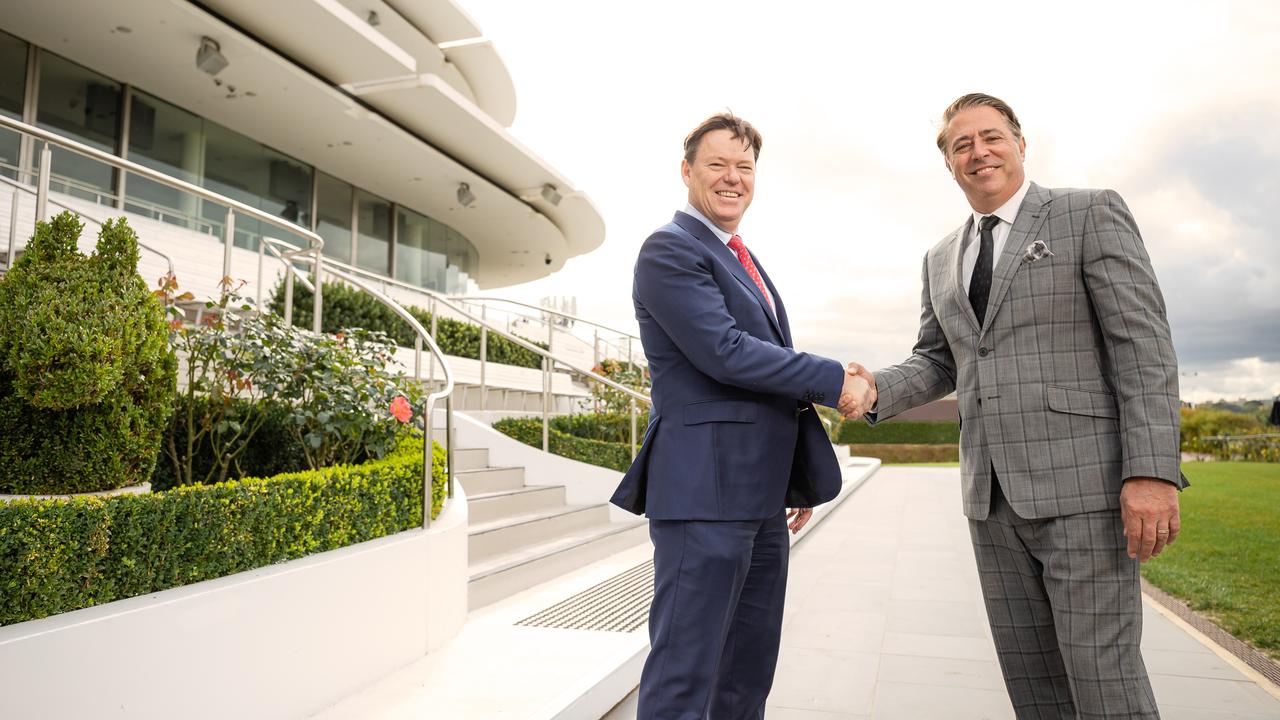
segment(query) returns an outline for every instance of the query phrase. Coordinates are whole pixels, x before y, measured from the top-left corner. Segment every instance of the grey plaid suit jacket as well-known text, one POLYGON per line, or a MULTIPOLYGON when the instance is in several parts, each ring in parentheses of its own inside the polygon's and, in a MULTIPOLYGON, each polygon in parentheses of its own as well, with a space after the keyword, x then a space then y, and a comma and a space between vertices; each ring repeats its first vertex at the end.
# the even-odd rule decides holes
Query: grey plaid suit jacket
POLYGON ((1112 190, 1046 189, 1032 183, 995 267, 984 327, 979 326, 961 280, 962 249, 972 218, 932 248, 924 259, 921 323, 917 343, 906 362, 875 372, 879 400, 872 424, 956 390, 961 418, 961 450, 964 514, 982 521, 989 511, 991 468, 996 471, 1009 504, 1023 518, 1044 518, 1117 508, 1124 478, 1154 476, 1185 487, 1179 468, 1179 407, 1176 363, 1163 298, 1135 222, 1122 198, 1112 190), (1052 252, 1032 260, 1028 248, 1038 239, 1052 252))

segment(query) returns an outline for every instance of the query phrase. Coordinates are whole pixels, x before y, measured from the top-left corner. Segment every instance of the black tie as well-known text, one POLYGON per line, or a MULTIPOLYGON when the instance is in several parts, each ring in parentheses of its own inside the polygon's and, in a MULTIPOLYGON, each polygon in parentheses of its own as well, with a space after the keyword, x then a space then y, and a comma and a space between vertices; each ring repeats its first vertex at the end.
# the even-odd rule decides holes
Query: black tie
POLYGON ((980 225, 980 248, 976 263, 970 281, 968 295, 980 326, 984 324, 986 310, 991 287, 993 266, 993 248, 994 242, 992 230, 1001 220, 996 216, 990 215, 982 219, 980 225))

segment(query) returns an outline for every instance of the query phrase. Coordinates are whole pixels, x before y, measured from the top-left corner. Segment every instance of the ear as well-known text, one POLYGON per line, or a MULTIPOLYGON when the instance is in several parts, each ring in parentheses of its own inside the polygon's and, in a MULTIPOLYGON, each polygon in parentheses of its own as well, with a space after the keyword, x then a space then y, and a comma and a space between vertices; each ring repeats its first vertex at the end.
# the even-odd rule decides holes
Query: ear
POLYGON ((689 187, 691 182, 691 167, 687 160, 682 159, 681 164, 681 172, 682 180, 686 187, 689 187))
POLYGON ((1025 153, 1026 145, 1025 138, 1020 136, 1018 139, 1018 146, 1020 154, 1020 159, 1025 160, 1025 153))

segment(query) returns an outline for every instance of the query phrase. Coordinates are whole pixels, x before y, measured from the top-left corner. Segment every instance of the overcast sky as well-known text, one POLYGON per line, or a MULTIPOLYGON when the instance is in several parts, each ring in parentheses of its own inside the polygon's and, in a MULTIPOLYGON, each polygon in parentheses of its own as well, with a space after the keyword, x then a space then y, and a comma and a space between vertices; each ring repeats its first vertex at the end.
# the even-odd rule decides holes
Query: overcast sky
POLYGON ((514 79, 519 109, 511 132, 594 199, 607 225, 604 245, 545 280, 498 292, 512 298, 576 295, 581 315, 621 327, 635 328, 629 288, 635 255, 644 238, 686 203, 679 167, 682 139, 703 117, 727 108, 754 123, 764 136, 755 198, 739 229, 788 304, 797 348, 877 367, 906 358, 918 330, 921 262, 925 251, 964 220, 969 207, 944 167, 934 139, 942 111, 956 96, 977 90, 1009 101, 1023 122, 1029 178, 1048 187, 1115 187, 1135 213, 1164 291, 1181 368, 1184 400, 1272 396, 1280 389, 1280 188, 1280 2, 875 3, 837 2, 645 2, 464 0, 461 4, 498 48, 514 79))

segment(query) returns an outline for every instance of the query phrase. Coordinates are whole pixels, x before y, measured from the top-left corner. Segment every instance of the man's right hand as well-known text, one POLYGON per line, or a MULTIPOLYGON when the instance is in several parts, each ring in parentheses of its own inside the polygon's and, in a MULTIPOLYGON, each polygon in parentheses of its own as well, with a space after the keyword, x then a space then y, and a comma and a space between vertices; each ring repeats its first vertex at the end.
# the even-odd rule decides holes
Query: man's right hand
POLYGON ((846 375, 840 400, 837 409, 845 419, 858 419, 873 407, 877 399, 874 376, 858 363, 850 362, 846 369, 846 375))

